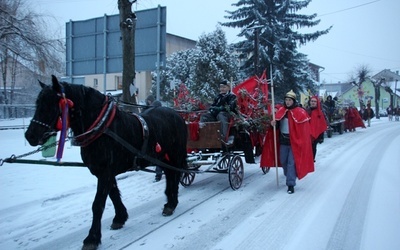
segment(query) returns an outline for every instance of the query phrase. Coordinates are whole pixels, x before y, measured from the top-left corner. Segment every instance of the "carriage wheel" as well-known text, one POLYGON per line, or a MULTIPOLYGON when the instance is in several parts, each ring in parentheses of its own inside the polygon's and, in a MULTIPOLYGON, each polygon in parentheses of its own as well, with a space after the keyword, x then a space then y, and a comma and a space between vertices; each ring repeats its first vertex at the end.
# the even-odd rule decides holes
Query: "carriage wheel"
POLYGON ((263 173, 266 174, 270 171, 270 167, 261 167, 263 173))
POLYGON ((242 182, 244 178, 244 172, 243 163, 241 157, 237 155, 236 155, 231 158, 231 159, 228 164, 228 173, 230 185, 233 190, 236 190, 240 188, 242 184, 242 182))
POLYGON ((332 128, 329 128, 327 131, 327 137, 330 138, 332 137, 332 128))
POLYGON ((343 134, 344 128, 344 123, 341 123, 339 126, 339 134, 343 134))
POLYGON ((182 186, 186 187, 190 186, 193 182, 195 177, 195 173, 183 173, 181 177, 180 182, 182 186))
POLYGON ((218 172, 225 172, 225 174, 228 170, 229 165, 228 165, 230 161, 231 157, 231 156, 232 155, 228 154, 224 156, 214 169, 218 172))

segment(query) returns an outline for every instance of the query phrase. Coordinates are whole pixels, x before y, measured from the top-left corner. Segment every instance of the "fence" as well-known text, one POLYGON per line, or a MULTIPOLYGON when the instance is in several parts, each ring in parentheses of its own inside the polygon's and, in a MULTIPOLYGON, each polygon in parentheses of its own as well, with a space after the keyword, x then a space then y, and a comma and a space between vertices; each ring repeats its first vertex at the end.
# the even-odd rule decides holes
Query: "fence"
POLYGON ((22 118, 33 117, 36 108, 34 104, 10 104, 12 105, 6 104, 0 104, 0 119, 22 118))

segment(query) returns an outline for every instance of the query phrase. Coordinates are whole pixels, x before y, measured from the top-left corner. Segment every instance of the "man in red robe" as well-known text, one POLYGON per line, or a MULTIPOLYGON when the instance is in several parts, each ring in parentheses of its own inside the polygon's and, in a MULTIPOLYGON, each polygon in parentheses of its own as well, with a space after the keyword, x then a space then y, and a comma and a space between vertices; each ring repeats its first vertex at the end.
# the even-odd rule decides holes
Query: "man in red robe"
POLYGON ((325 114, 323 113, 319 99, 317 96, 312 96, 309 101, 309 105, 306 110, 311 119, 310 122, 311 135, 311 139, 313 154, 314 162, 317 150, 317 145, 318 143, 322 143, 324 140, 324 132, 325 132, 327 128, 327 124, 325 114))
MULTIPOLYGON (((296 178, 301 179, 309 173, 314 171, 314 164, 310 138, 311 133, 309 120, 311 120, 304 108, 299 107, 296 98, 296 94, 291 90, 285 95, 284 106, 279 109, 276 113, 275 120, 271 121, 271 126, 276 126, 279 130, 279 157, 280 163, 284 171, 286 178, 286 184, 288 188, 287 192, 290 194, 294 193, 294 187, 296 184, 296 178)), ((263 156, 273 159, 273 155, 269 156, 263 156)), ((273 152, 273 150, 266 150, 265 151, 273 152)), ((264 146, 270 145, 269 143, 264 146)))
POLYGON ((357 109, 354 105, 354 103, 350 103, 350 105, 349 107, 345 109, 345 129, 346 131, 349 130, 349 132, 355 132, 357 127, 366 128, 364 123, 357 109))

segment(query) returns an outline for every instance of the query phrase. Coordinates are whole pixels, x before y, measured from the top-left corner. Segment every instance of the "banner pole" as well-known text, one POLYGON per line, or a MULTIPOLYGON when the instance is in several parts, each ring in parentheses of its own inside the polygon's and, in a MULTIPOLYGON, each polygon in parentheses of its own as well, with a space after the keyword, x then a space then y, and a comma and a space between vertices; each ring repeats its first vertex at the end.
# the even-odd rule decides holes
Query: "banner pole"
MULTIPOLYGON (((274 156, 276 172, 276 179, 277 187, 279 187, 278 170, 278 165, 277 146, 276 133, 277 135, 276 127, 276 123, 274 127, 273 125, 273 131, 274 149, 274 156)), ((271 88, 272 106, 271 110, 272 112, 272 118, 274 122, 275 120, 275 107, 274 92, 273 75, 272 68, 272 64, 270 64, 270 76, 271 88)))

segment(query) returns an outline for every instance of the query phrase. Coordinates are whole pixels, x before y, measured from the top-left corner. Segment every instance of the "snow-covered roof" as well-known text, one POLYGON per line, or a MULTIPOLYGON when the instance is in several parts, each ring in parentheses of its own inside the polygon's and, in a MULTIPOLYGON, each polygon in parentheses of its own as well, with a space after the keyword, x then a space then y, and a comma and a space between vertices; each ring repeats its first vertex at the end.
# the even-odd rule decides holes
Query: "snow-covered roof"
POLYGON ((333 96, 331 97, 333 98, 338 96, 338 91, 334 91, 332 92, 327 92, 327 95, 333 96))
POLYGON ((394 93, 398 96, 400 96, 400 83, 399 81, 395 82, 397 81, 390 81, 392 82, 388 82, 387 85, 388 86, 390 87, 393 92, 394 93))

